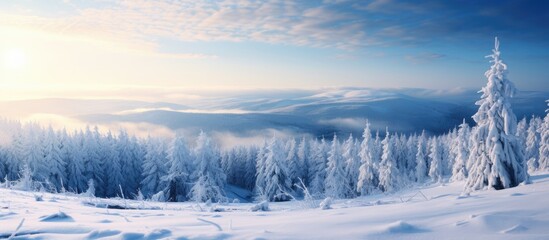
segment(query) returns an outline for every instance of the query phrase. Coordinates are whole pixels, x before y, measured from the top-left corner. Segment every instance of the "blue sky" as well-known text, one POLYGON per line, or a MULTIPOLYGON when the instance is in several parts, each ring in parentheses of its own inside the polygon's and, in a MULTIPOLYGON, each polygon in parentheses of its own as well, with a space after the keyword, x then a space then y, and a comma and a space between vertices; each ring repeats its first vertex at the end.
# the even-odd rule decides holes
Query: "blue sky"
POLYGON ((549 21, 549 4, 545 1, 413 1, 382 0, 366 1, 336 0, 312 1, 246 0, 194 1, 179 0, 171 1, 58 0, 39 1, 21 0, 5 0, 0 3, 0 53, 5 56, 0 75, 2 88, 106 88, 117 86, 129 86, 173 88, 312 88, 346 86, 385 88, 411 87, 441 89, 456 88, 479 88, 486 83, 483 74, 489 65, 484 56, 490 53, 494 36, 500 37, 503 60, 509 65, 509 78, 522 90, 549 90, 549 29, 546 25, 549 21))

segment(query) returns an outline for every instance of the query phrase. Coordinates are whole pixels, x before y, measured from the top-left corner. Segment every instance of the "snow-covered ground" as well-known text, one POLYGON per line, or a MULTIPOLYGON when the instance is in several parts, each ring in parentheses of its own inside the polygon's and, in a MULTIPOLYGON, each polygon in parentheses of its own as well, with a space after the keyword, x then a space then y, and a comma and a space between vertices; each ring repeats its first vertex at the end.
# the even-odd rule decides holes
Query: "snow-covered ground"
POLYGON ((460 197, 463 183, 455 183, 411 189, 392 195, 380 195, 334 202, 331 209, 308 208, 305 202, 271 203, 269 212, 250 212, 251 203, 232 203, 224 205, 208 206, 191 203, 158 203, 117 200, 110 200, 55 194, 24 192, 0 188, 0 239, 9 237, 15 232, 15 239, 221 239, 549 239, 549 173, 539 173, 532 176, 533 184, 500 191, 478 191, 467 197, 460 197), (137 209, 125 209, 105 208, 108 204, 137 209), (41 195, 43 201, 36 201, 41 195))

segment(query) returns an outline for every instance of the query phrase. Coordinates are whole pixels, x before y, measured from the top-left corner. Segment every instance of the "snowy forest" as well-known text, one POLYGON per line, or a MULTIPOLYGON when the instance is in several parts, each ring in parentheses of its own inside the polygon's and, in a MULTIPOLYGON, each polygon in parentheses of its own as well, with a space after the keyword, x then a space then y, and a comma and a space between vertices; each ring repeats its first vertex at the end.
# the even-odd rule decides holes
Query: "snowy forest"
POLYGON ((279 138, 273 136, 252 146, 244 145, 222 151, 205 131, 197 137, 178 135, 173 139, 149 137, 144 139, 132 136, 125 131, 102 133, 95 127, 72 132, 45 127, 38 124, 4 120, 2 126, 9 129, 11 140, 0 148, 0 183, 7 188, 36 191, 81 193, 103 198, 140 198, 162 201, 228 202, 225 186, 233 185, 253 192, 256 200, 286 201, 296 198, 350 198, 383 192, 394 192, 411 186, 435 182, 466 181, 464 192, 490 188, 501 189, 528 183, 528 172, 549 169, 549 116, 524 118, 517 122, 509 101, 515 91, 513 85, 505 76, 507 67, 501 60, 497 42, 491 58, 492 67, 485 73, 489 83, 479 92, 483 95, 477 103, 479 110, 473 117, 476 126, 469 126, 466 122, 442 135, 429 135, 424 132, 406 135, 391 131, 390 125, 384 132, 372 131, 367 122, 361 137, 334 135, 332 139, 318 138, 279 138))

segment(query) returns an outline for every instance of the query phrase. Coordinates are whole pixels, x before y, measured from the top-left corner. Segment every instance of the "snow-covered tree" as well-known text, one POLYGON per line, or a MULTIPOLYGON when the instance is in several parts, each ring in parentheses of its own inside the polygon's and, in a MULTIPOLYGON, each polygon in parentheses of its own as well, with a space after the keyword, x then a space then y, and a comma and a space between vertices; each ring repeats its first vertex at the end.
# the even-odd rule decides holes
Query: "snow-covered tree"
POLYGON ((191 177, 194 181, 194 183, 189 194, 190 199, 199 202, 205 202, 207 201, 218 202, 226 200, 225 191, 226 176, 221 168, 220 157, 218 151, 207 134, 203 132, 201 132, 196 141, 196 145, 193 151, 194 163, 196 167, 191 177))
POLYGON ((296 141, 293 137, 287 142, 286 147, 286 161, 288 168, 288 173, 290 177, 291 181, 291 186, 293 186, 299 182, 300 172, 301 170, 299 165, 299 161, 297 155, 297 150, 296 141))
POLYGON ((359 153, 358 153, 361 165, 360 165, 356 191, 360 193, 363 196, 371 193, 378 187, 377 167, 374 163, 374 140, 372 137, 370 128, 370 124, 368 121, 362 135, 363 139, 361 143, 359 153))
POLYGON ((86 130, 82 139, 82 145, 83 158, 84 170, 83 174, 87 180, 93 179, 95 191, 99 193, 99 197, 103 195, 104 190, 103 186, 104 186, 103 162, 100 154, 102 151, 99 144, 99 134, 96 127, 94 132, 91 131, 89 127, 86 130))
POLYGON ((267 144, 265 140, 264 140, 262 145, 259 149, 256 156, 256 178, 255 187, 254 191, 255 191, 257 196, 264 197, 262 192, 265 187, 266 183, 266 164, 267 144))
MULTIPOLYGON (((526 150, 526 140, 527 136, 528 124, 526 117, 524 117, 518 122, 517 127, 516 135, 518 139, 518 141, 520 141, 524 150, 525 148, 526 150)), ((529 158, 524 158, 527 159, 529 158)))
POLYGON ((256 159, 258 152, 258 148, 255 146, 251 146, 246 149, 246 157, 244 179, 245 177, 245 185, 244 183, 245 188, 251 191, 253 190, 256 182, 256 159))
POLYGON ((391 192, 396 190, 401 187, 402 182, 400 179, 400 174, 397 168, 396 160, 394 156, 394 144, 388 130, 386 130, 386 134, 384 139, 381 143, 383 148, 383 152, 381 157, 381 161, 379 167, 379 186, 382 191, 387 192, 391 192))
POLYGON ((192 163, 190 152, 188 148, 182 135, 178 134, 173 140, 169 147, 168 154, 169 168, 168 175, 162 179, 166 182, 167 188, 166 190, 167 200, 172 201, 186 201, 190 186, 190 166, 192 163))
POLYGON ((304 182, 308 182, 308 173, 310 153, 310 148, 309 150, 310 145, 305 137, 303 137, 300 142, 298 148, 297 152, 297 156, 300 168, 301 169, 299 178, 300 177, 304 182))
POLYGON ((277 138, 273 137, 269 142, 266 148, 265 157, 265 170, 264 174, 265 182, 264 188, 261 190, 262 196, 265 200, 274 201, 284 201, 289 200, 289 196, 287 194, 292 192, 291 180, 287 170, 286 157, 283 150, 283 146, 277 138))
POLYGON ((44 146, 44 161, 48 168, 48 174, 47 181, 53 186, 50 186, 57 191, 61 190, 62 185, 66 182, 65 170, 66 164, 62 156, 60 149, 60 144, 56 134, 50 125, 48 129, 43 142, 44 146))
POLYGON ((324 183, 326 176, 326 170, 327 152, 327 147, 326 143, 324 139, 320 141, 314 141, 311 147, 311 158, 309 164, 308 175, 309 183, 308 188, 311 194, 318 197, 324 194, 324 183))
POLYGON ((430 150, 429 157, 430 162, 429 175, 434 182, 441 182, 443 177, 443 165, 442 167, 443 158, 442 151, 443 151, 440 143, 436 137, 434 137, 429 140, 429 146, 430 150))
POLYGON ((334 136, 331 147, 329 153, 328 151, 327 166, 325 184, 325 195, 329 197, 336 198, 345 198, 350 195, 350 191, 349 182, 346 175, 345 170, 345 164, 344 159, 342 155, 341 147, 336 135, 334 133, 334 136))
POLYGON ((143 179, 141 182, 141 192, 144 196, 148 198, 162 190, 166 188, 165 182, 161 181, 163 177, 167 175, 167 153, 165 148, 165 144, 159 139, 148 137, 146 145, 146 152, 145 159, 143 163, 143 179))
MULTIPOLYGON (((544 170, 545 170, 549 169, 549 109, 546 110, 547 114, 544 119, 544 121, 542 125, 539 130, 540 134, 540 138, 539 159, 539 169, 544 170)), ((547 100, 548 106, 549 104, 549 100, 547 100)))
POLYGON ((108 132, 105 139, 103 141, 103 150, 105 158, 105 179, 107 187, 104 194, 108 197, 114 197, 120 195, 120 188, 124 182, 124 179, 122 175, 122 165, 119 154, 117 151, 117 140, 113 137, 111 132, 108 132))
POLYGON ((527 162, 529 170, 533 171, 539 169, 539 157, 540 139, 541 137, 539 129, 541 128, 542 123, 541 119, 532 116, 527 131, 525 154, 525 158, 527 162))
POLYGON ((480 100, 475 103, 479 106, 478 112, 472 117, 477 124, 472 136, 473 144, 470 156, 473 160, 472 168, 470 170, 466 185, 466 189, 475 190, 486 188, 502 189, 516 186, 528 180, 528 175, 526 169, 522 146, 515 136, 517 127, 516 118, 512 110, 510 100, 516 91, 514 85, 506 77, 507 66, 502 61, 500 57, 499 43, 496 37, 494 53, 489 56, 493 65, 485 74, 488 80, 487 85, 481 89, 482 95, 480 100))
POLYGON ((87 180, 83 174, 85 170, 84 162, 84 158, 81 145, 82 135, 75 131, 71 138, 65 133, 65 137, 62 138, 62 145, 64 146, 62 149, 62 155, 67 163, 66 170, 67 180, 66 185, 66 189, 76 193, 80 193, 86 190, 87 186, 87 180))
POLYGON ((45 182, 49 177, 49 167, 45 161, 45 157, 43 145, 44 139, 44 133, 38 128, 31 128, 29 132, 30 135, 27 138, 25 154, 26 156, 26 163, 30 170, 33 181, 41 182, 45 182))
POLYGON ((428 156, 427 139, 424 130, 421 135, 419 137, 417 143, 416 164, 416 176, 415 180, 418 182, 422 183, 423 182, 427 179, 428 175, 428 170, 429 168, 427 156, 428 156))
POLYGON ((358 192, 357 189, 357 185, 359 177, 359 169, 361 165, 361 162, 358 155, 359 144, 353 137, 351 133, 342 146, 342 156, 344 161, 346 178, 349 185, 349 195, 346 197, 352 197, 356 196, 358 192))
POLYGON ((458 126, 459 128, 456 139, 453 141, 452 150, 455 159, 452 170, 452 174, 451 181, 460 181, 466 179, 468 174, 466 166, 467 159, 469 158, 469 144, 470 130, 469 126, 464 119, 462 124, 458 126))
POLYGON ((414 135, 409 136, 406 143, 406 152, 407 150, 406 159, 407 160, 406 167, 406 174, 409 181, 415 181, 416 177, 416 171, 417 165, 416 160, 417 162, 416 156, 418 151, 417 144, 418 140, 418 136, 414 134, 414 135))

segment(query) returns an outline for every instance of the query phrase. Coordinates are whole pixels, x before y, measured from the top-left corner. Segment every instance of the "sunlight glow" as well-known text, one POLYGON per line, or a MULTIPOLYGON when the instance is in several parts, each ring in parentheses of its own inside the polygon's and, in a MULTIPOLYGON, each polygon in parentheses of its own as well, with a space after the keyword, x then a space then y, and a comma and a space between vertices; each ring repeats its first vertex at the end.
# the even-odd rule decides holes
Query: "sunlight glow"
POLYGON ((26 65, 27 59, 25 52, 23 50, 16 48, 11 48, 13 49, 8 49, 3 55, 3 65, 8 69, 21 69, 26 65))

